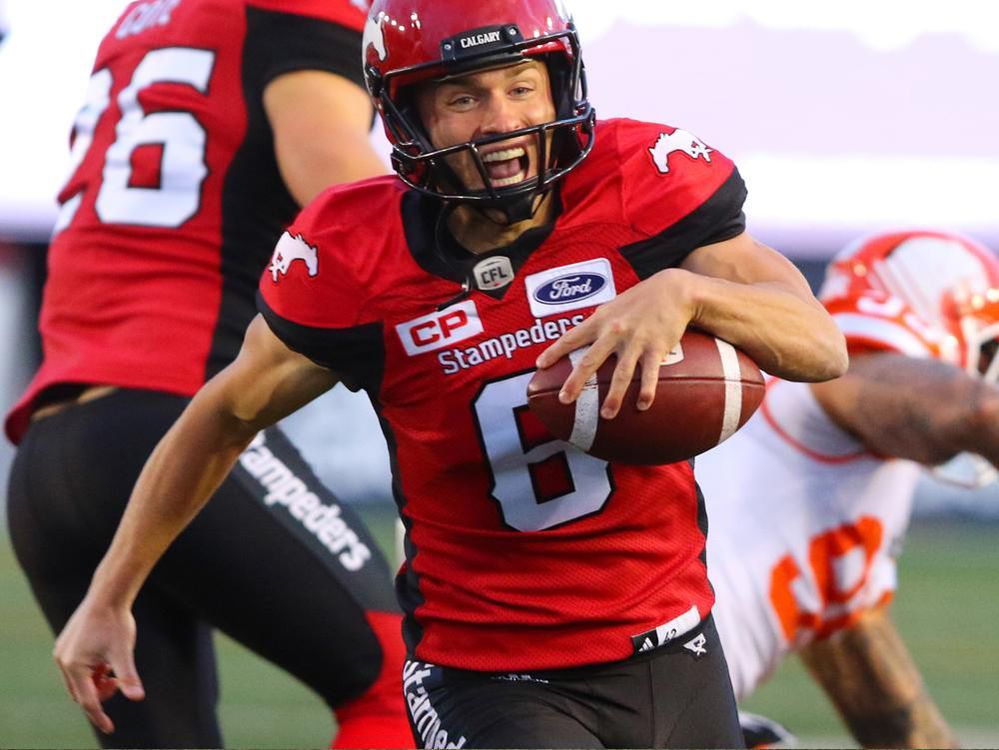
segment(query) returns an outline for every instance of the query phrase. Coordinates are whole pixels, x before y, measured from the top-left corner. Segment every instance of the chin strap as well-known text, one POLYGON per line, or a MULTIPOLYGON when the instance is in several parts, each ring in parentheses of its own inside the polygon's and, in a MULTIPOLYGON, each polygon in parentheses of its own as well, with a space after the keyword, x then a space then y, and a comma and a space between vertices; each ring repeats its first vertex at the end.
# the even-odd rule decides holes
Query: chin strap
POLYGON ((499 201, 494 204, 489 202, 474 207, 495 224, 508 225, 514 224, 531 219, 543 203, 543 197, 546 193, 531 192, 505 201, 499 201), (503 214, 505 221, 498 221, 491 215, 489 211, 497 211, 503 214))

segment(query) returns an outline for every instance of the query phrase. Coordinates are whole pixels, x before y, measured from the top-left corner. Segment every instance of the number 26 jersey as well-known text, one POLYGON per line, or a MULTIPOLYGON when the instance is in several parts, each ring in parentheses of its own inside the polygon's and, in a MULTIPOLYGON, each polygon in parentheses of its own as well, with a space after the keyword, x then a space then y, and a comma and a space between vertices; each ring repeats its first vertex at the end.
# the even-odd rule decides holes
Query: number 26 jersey
POLYGON ((84 100, 72 128, 71 171, 58 196, 60 209, 48 256, 48 273, 40 319, 45 361, 7 420, 6 433, 17 443, 48 389, 64 384, 102 384, 192 395, 207 378, 229 363, 238 352, 245 328, 255 312, 254 297, 259 275, 279 235, 299 210, 279 174, 271 131, 263 105, 264 89, 278 76, 300 70, 328 71, 363 85, 357 62, 365 13, 361 0, 161 0, 129 3, 100 44, 84 100))

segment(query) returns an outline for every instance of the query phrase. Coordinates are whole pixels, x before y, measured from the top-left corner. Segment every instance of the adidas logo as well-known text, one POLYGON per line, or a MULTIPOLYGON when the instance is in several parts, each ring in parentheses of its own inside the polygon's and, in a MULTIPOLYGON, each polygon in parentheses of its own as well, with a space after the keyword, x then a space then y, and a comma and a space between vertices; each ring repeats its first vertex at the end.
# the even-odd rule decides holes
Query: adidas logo
POLYGON ((655 648, 656 644, 647 636, 639 649, 639 652, 646 652, 651 650, 655 648))

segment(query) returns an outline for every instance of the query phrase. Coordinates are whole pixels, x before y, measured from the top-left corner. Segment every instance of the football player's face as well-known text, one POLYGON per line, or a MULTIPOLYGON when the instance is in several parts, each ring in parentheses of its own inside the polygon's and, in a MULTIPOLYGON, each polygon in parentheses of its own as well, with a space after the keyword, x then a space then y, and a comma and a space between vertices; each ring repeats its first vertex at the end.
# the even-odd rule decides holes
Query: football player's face
MULTIPOLYGON (((425 87, 416 95, 420 116, 435 148, 441 148, 549 122, 556 118, 546 64, 531 60, 513 66, 471 74, 425 87)), ((492 188, 508 187, 538 175, 540 154, 536 134, 492 143, 479 150, 492 188)), ((480 190, 486 186, 471 154, 466 150, 448 157, 448 163, 467 189, 480 190)))

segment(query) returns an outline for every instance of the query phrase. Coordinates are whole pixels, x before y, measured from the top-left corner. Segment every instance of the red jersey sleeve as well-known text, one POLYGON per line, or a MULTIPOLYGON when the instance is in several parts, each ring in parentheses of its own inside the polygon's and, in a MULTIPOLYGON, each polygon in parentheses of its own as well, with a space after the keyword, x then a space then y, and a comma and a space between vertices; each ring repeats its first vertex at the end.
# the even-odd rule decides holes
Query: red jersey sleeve
POLYGON ((624 253, 642 278, 680 263, 696 248, 730 239, 746 231, 746 220, 742 209, 746 199, 746 186, 731 160, 688 131, 666 125, 628 121, 628 126, 615 129, 616 143, 622 177, 621 194, 624 217, 637 231, 649 239, 624 249, 624 253))
POLYGON ((687 130, 654 123, 637 123, 631 128, 619 128, 615 131, 624 179, 622 190, 626 213, 634 225, 655 236, 693 214, 700 214, 706 227, 705 238, 716 242, 715 234, 731 232, 730 224, 741 216, 746 193, 745 186, 732 161, 687 130))
POLYGON ((383 323, 379 320, 361 320, 368 294, 356 275, 351 251, 357 249, 357 228, 345 225, 335 217, 352 215, 350 186, 341 186, 327 191, 306 207, 278 241, 270 262, 262 274, 257 296, 258 309, 274 333, 290 348, 335 372, 354 390, 380 380, 384 353, 383 323))
POLYGON ((259 290, 262 299, 273 314, 297 326, 316 328, 346 328, 356 324, 360 293, 348 267, 336 258, 344 238, 338 237, 338 223, 332 219, 338 211, 334 196, 328 192, 321 195, 304 209, 278 240, 271 258, 262 275, 259 290))
POLYGON ((696 248, 730 239, 746 231, 743 207, 747 194, 745 184, 732 161, 688 131, 666 125, 623 120, 607 134, 614 138, 621 183, 620 194, 622 216, 640 235, 648 238, 621 250, 642 278, 680 263, 696 248))

